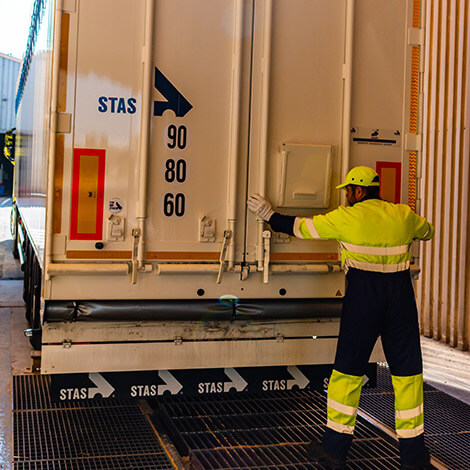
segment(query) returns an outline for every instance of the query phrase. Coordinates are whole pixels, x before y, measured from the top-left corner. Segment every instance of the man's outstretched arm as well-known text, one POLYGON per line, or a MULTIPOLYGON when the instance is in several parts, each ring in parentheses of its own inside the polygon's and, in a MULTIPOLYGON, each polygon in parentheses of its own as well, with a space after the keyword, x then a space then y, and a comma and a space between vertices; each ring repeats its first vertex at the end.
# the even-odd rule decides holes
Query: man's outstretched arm
POLYGON ((275 232, 281 232, 289 235, 294 236, 294 225, 296 217, 294 216, 285 215, 275 212, 267 199, 257 194, 249 196, 247 203, 249 209, 259 217, 268 223, 275 232))
POLYGON ((341 214, 338 209, 332 211, 327 214, 310 217, 301 217, 281 214, 273 210, 269 200, 257 194, 249 196, 247 203, 249 209, 259 217, 270 224, 271 228, 276 232, 281 232, 302 239, 320 240, 331 239, 340 240, 341 214))

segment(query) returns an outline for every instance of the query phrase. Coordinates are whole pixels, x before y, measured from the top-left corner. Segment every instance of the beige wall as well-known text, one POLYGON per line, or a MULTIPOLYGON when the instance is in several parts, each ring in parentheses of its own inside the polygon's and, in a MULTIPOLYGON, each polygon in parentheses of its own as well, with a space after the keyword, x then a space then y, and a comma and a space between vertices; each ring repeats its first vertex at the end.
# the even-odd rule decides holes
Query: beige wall
POLYGON ((469 94, 470 83, 469 58, 469 0, 430 0, 425 2, 426 10, 422 16, 426 28, 425 59, 425 72, 422 86, 423 110, 422 116, 423 142, 422 167, 417 171, 420 178, 420 198, 417 209, 436 225, 436 235, 431 242, 421 245, 421 274, 417 290, 422 334, 463 350, 469 348, 470 328, 470 313, 469 296, 470 292, 469 185, 469 117, 470 113, 469 94))

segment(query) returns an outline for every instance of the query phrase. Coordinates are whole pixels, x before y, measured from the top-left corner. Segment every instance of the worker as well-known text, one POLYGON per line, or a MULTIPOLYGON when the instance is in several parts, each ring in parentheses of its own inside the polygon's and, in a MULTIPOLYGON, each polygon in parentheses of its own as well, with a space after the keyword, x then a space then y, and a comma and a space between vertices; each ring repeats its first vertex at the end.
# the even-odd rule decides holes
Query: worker
POLYGON ((321 240, 334 239, 340 242, 342 265, 346 273, 347 286, 343 302, 339 335, 335 360, 328 387, 327 400, 327 427, 321 443, 313 442, 307 447, 310 458, 332 469, 346 469, 346 457, 352 441, 360 395, 368 361, 377 339, 381 335, 384 352, 391 372, 395 398, 395 422, 399 443, 402 469, 431 469, 430 458, 424 443, 423 426, 423 388, 422 361, 417 311, 410 273, 410 244, 414 239, 428 240, 434 235, 434 228, 426 219, 413 212, 407 205, 395 204, 382 200, 379 195, 379 176, 373 169, 365 166, 358 166, 348 172, 345 182, 336 187, 345 189, 349 207, 341 206, 327 214, 310 217, 298 217, 280 214, 273 210, 269 201, 256 193, 248 198, 248 208, 271 226, 273 230, 305 239, 321 240))

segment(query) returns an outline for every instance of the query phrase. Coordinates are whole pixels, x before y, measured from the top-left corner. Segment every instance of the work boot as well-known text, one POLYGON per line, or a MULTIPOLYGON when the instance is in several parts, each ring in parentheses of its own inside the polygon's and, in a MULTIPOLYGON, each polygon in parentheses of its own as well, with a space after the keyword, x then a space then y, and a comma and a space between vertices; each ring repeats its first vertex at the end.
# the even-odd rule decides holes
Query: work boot
POLYGON ((437 470, 437 467, 434 466, 430 463, 428 463, 424 465, 410 465, 402 464, 400 468, 402 470, 437 470))
POLYGON ((401 464, 400 470, 404 470, 437 470, 436 467, 431 464, 430 459, 430 455, 427 449, 425 449, 425 460, 423 464, 401 464))
POLYGON ((307 454, 308 458, 311 463, 320 463, 329 470, 346 470, 346 464, 345 460, 340 459, 330 455, 325 452, 322 447, 321 442, 313 441, 307 445, 307 454))

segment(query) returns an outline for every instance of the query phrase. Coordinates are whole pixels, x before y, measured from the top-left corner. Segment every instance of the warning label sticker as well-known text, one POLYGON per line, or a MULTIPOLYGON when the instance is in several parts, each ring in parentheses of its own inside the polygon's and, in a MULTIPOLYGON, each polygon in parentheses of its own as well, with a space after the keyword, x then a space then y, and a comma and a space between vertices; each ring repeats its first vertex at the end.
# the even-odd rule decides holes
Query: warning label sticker
POLYGON ((401 146, 401 131, 398 129, 388 129, 353 127, 350 130, 352 142, 359 145, 369 145, 390 146, 397 147, 401 146))
POLYGON ((116 214, 121 213, 124 209, 124 204, 122 200, 118 198, 112 198, 112 199, 108 201, 108 211, 114 214, 116 214))

